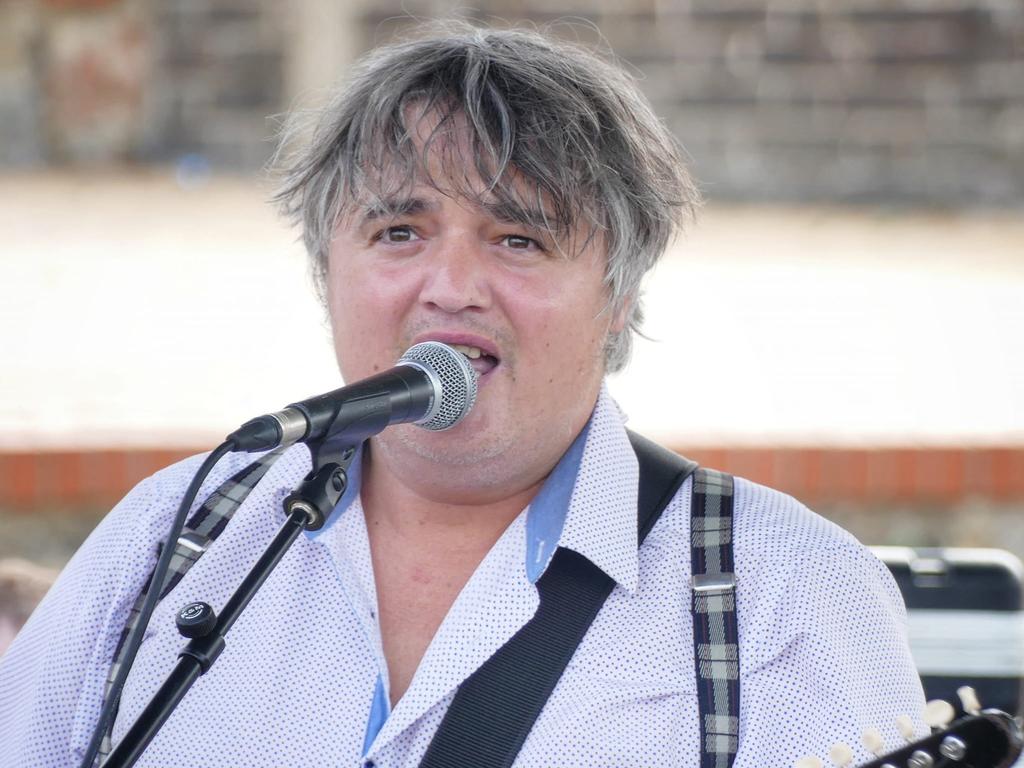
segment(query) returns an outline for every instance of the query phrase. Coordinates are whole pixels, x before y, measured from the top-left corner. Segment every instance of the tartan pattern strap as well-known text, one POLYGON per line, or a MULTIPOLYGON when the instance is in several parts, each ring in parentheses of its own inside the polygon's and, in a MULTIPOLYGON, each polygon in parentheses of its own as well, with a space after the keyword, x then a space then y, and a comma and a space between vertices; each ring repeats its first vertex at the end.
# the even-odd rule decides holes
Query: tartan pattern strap
POLYGON ((738 630, 736 614, 736 590, 732 546, 733 478, 728 474, 701 468, 694 473, 691 506, 691 553, 693 637, 700 724, 701 768, 731 768, 738 748, 740 692, 738 630))
MULTIPOLYGON (((286 448, 282 447, 267 453, 229 478, 213 491, 187 521, 177 542, 160 595, 161 600, 169 594, 227 525, 236 510, 286 448)), ((120 669, 125 651, 125 641, 137 623, 142 607, 150 588, 154 574, 150 574, 130 611, 129 616, 119 638, 111 666, 107 675, 102 706, 106 705, 114 681, 120 669)), ((112 749, 113 718, 110 719, 98 753, 99 763, 105 761, 112 749)))

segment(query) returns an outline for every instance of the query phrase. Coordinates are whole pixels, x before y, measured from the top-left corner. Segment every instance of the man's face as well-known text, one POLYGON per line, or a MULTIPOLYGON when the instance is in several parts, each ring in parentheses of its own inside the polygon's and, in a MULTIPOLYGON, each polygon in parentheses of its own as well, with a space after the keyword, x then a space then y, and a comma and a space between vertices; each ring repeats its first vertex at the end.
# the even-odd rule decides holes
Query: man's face
MULTIPOLYGON (((565 255, 543 233, 503 219, 506 214, 418 182, 397 217, 361 209, 344 217, 337 229, 329 252, 327 293, 337 359, 345 380, 352 382, 394 365, 405 349, 420 341, 437 340, 467 352, 480 375, 477 403, 465 419, 449 431, 430 432, 408 424, 388 429, 374 441, 374 450, 422 469, 424 461, 446 465, 447 473, 461 474, 461 481, 498 491, 502 486, 536 482, 547 473, 589 417, 604 373, 603 350, 608 331, 622 328, 612 320, 603 283, 605 260, 600 237, 565 255)), ((443 169, 428 155, 434 179, 444 180, 443 169)))

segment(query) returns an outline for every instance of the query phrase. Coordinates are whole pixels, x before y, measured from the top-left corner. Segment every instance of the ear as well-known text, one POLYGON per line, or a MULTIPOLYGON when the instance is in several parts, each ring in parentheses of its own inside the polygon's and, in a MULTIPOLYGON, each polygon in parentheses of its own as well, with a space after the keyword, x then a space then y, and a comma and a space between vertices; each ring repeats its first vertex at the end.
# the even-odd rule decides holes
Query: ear
POLYGON ((614 310, 609 327, 609 334, 618 334, 622 332, 626 326, 636 300, 636 297, 630 297, 622 302, 620 306, 614 310))

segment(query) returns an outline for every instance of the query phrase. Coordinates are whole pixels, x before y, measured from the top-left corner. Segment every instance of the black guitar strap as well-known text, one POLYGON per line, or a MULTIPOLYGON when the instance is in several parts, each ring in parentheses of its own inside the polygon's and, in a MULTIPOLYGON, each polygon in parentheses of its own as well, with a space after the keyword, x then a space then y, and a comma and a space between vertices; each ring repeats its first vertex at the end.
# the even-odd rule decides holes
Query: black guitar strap
MULTIPOLYGON (((570 550, 559 548, 537 584, 541 602, 535 615, 511 639, 460 686, 423 759, 419 768, 505 768, 511 766, 533 725, 575 651, 614 586, 614 581, 586 558, 570 550)), ((642 543, 683 482, 695 471, 698 465, 630 431, 629 436, 639 461, 638 544, 642 543)))

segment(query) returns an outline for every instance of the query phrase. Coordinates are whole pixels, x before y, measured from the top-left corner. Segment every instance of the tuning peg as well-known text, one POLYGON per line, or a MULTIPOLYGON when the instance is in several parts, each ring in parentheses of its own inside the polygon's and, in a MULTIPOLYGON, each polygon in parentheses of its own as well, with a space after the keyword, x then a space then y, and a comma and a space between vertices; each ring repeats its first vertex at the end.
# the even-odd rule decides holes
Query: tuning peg
POLYGON ((794 768, 823 768, 823 761, 816 756, 810 755, 801 758, 794 763, 794 768))
POLYGON ((845 768, 851 764, 853 759, 853 753, 851 748, 845 743, 839 742, 832 746, 829 752, 829 758, 834 765, 838 768, 845 768))
POLYGON ((884 739, 879 731, 874 728, 866 728, 862 734, 862 742, 867 751, 872 754, 879 757, 885 753, 884 739))
POLYGON ((903 714, 898 716, 897 717, 895 723, 898 731, 905 741, 910 742, 914 741, 915 737, 915 729, 912 719, 907 715, 903 714))
POLYGON ((935 699, 927 702, 923 715, 923 720, 928 727, 934 729, 941 729, 946 727, 955 717, 955 711, 952 705, 946 701, 941 699, 935 699))
POLYGON ((977 715, 981 711, 982 707, 974 689, 969 686, 963 686, 957 689, 957 694, 960 700, 963 710, 970 715, 977 715))

